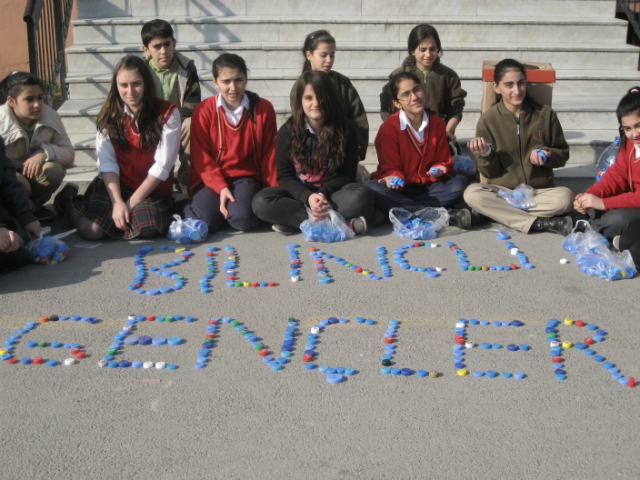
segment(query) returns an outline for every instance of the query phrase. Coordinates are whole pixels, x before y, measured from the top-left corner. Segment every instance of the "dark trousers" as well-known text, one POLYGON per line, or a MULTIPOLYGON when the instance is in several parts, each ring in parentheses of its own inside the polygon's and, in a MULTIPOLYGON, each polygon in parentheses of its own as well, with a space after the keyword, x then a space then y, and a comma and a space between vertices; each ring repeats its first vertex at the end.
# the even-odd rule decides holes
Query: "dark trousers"
POLYGON ((426 185, 417 185, 413 184, 407 185, 400 190, 394 190, 387 187, 385 183, 378 183, 378 180, 371 180, 367 185, 375 194, 375 202, 376 206, 386 212, 393 208, 403 208, 408 211, 413 213, 427 207, 450 207, 459 202, 463 195, 464 191, 469 184, 469 180, 461 175, 426 185))
MULTIPOLYGON (((271 187, 260 191, 253 199, 253 211, 256 216, 267 223, 287 226, 293 228, 299 228, 300 224, 309 218, 305 205, 293 198, 286 188, 278 187, 271 187)), ((357 217, 364 216, 368 222, 374 222, 375 214, 373 209, 374 199, 373 192, 363 185, 356 183, 349 183, 333 194, 327 199, 331 204, 333 209, 338 212, 348 221, 357 217)))
POLYGON ((619 245, 620 251, 629 250, 637 269, 640 268, 640 222, 635 222, 621 235, 619 245))
POLYGON ((631 225, 640 223, 640 209, 634 208, 621 208, 619 209, 611 209, 605 212, 593 210, 588 210, 589 222, 593 230, 601 234, 609 240, 611 240, 617 235, 621 235, 629 229, 631 225))
POLYGON ((226 220, 220 211, 220 196, 212 189, 201 183, 195 190, 191 202, 179 206, 178 211, 183 218, 189 217, 201 220, 208 225, 209 233, 215 233, 222 227, 225 221, 233 228, 240 231, 247 231, 260 227, 260 220, 254 216, 251 205, 253 197, 262 189, 262 182, 250 177, 227 178, 227 184, 236 202, 228 201, 226 205, 228 213, 226 220))

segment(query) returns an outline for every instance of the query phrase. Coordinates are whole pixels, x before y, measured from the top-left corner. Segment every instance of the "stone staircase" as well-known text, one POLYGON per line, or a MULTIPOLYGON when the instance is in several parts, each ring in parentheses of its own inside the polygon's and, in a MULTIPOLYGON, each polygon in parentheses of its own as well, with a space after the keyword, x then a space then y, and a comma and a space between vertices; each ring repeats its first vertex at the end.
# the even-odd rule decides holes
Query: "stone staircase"
POLYGON ((227 2, 216 0, 78 0, 78 20, 73 22, 75 45, 68 49, 70 99, 58 110, 76 148, 76 167, 68 172, 69 179, 88 180, 95 175, 95 120, 108 91, 112 68, 125 53, 141 54, 140 28, 149 19, 162 18, 172 23, 177 38, 177 50, 194 59, 199 72, 204 98, 215 94, 211 73, 212 60, 225 51, 235 52, 244 57, 250 70, 249 89, 273 102, 280 126, 290 113, 288 96, 294 81, 300 73, 302 59, 300 48, 307 33, 320 28, 327 28, 337 40, 335 69, 351 78, 365 105, 370 125, 370 144, 365 165, 372 171, 377 163, 373 141, 381 123, 378 95, 390 72, 399 66, 406 54, 406 38, 413 25, 424 22, 433 24, 439 32, 444 50, 443 63, 457 71, 468 96, 463 119, 456 133, 462 143, 473 136, 480 114, 482 61, 509 58, 533 62, 550 62, 558 72, 552 101, 571 147, 571 160, 558 176, 594 176, 596 159, 617 134, 616 105, 628 88, 640 84, 638 65, 639 48, 625 44, 628 22, 614 19, 616 0, 424 0, 418 3, 401 0, 242 0, 227 2))

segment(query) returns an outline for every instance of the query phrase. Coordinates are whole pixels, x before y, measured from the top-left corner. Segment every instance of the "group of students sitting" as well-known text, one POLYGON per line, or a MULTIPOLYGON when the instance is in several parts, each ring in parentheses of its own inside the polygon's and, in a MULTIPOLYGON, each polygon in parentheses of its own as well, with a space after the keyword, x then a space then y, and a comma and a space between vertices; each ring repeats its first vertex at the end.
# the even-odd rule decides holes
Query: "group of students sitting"
MULTIPOLYGON (((374 141, 379 165, 367 184, 356 180, 369 143, 369 127, 362 101, 350 80, 333 69, 337 41, 323 29, 307 36, 302 49, 305 64, 291 91, 291 116, 278 130, 273 104, 247 89, 249 71, 241 56, 224 52, 213 63, 213 82, 219 94, 202 101, 195 63, 175 51, 176 41, 170 23, 154 19, 141 29, 145 58, 125 55, 114 68, 109 94, 97 118, 96 152, 99 174, 81 196, 76 185, 69 182, 53 200, 56 213, 67 218, 85 239, 96 240, 106 237, 122 239, 146 238, 166 233, 173 213, 202 220, 213 234, 225 225, 240 231, 252 230, 267 222, 280 234, 295 234, 311 214, 317 221, 326 217, 331 209, 340 212, 356 235, 388 219, 389 209, 399 207, 414 213, 426 207, 447 207, 452 224, 464 229, 491 219, 524 232, 545 231, 568 235, 576 218, 585 218, 619 248, 630 248, 636 262, 640 259, 638 227, 640 220, 640 92, 631 90, 621 101, 616 114, 626 140, 615 163, 598 183, 576 197, 569 188, 555 187, 553 169, 566 165, 570 151, 556 115, 550 107, 537 104, 527 96, 525 70, 521 63, 507 58, 496 65, 494 87, 500 101, 480 117, 475 138, 468 143, 484 182, 471 184, 464 175, 453 176, 451 146, 457 144, 455 132, 463 113, 466 94, 455 71, 441 64, 442 49, 438 33, 431 25, 418 25, 409 34, 407 59, 391 75, 380 96, 383 122, 374 141), (501 190, 512 191, 523 183, 535 188, 535 207, 525 211, 509 205, 496 194, 501 190), (174 182, 174 166, 178 157, 181 164, 174 182)), ((13 73, 1 84, 0 131, 7 149, 2 156, 2 207, 0 211, 0 253, 17 249, 14 216, 31 237, 38 235, 41 221, 49 220, 42 206, 61 184, 66 167, 73 163, 73 148, 57 113, 43 102, 43 87, 38 79, 26 73, 13 73)))

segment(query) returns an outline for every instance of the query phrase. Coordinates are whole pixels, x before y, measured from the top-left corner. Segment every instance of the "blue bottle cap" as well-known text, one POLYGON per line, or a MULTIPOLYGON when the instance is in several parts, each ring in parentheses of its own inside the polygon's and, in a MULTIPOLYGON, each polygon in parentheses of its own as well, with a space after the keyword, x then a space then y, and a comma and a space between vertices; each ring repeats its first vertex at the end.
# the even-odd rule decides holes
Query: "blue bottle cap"
POLYGON ((37 342, 33 341, 30 341, 26 343, 26 347, 29 348, 33 348, 37 346, 38 345, 37 342))
POLYGON ((132 362, 131 363, 131 367, 135 369, 141 368, 143 364, 141 361, 134 361, 132 362))
POLYGON ((474 371, 474 376, 478 378, 480 378, 480 377, 484 376, 484 372, 482 371, 474 371))
POLYGON ((557 374, 566 374, 566 371, 561 368, 558 368, 554 370, 554 373, 557 374))
POLYGON ((375 324, 375 321, 371 319, 367 319, 365 322, 365 324, 370 326, 375 324))
POLYGON ((27 365, 31 363, 31 358, 29 357, 23 357, 21 360, 21 364, 23 365, 27 365))
POLYGON ((485 320, 482 320, 479 322, 481 326, 485 326, 489 325, 489 322, 485 320))
POLYGON ((594 361, 599 362, 603 362, 605 359, 606 358, 601 355, 596 355, 593 357, 594 361))
POLYGON ((529 345, 524 344, 520 344, 522 345, 519 345, 519 349, 523 351, 526 351, 530 349, 529 345))
POLYGON ((461 369, 465 368, 465 364, 463 363, 455 363, 454 366, 456 369, 461 369))
POLYGON ((124 340, 124 344, 127 345, 134 345, 138 344, 138 338, 134 336, 129 336, 124 340))
POLYGON ((553 367, 556 368, 563 368, 564 366, 564 364, 562 363, 553 363, 553 367))
POLYGON ((500 349, 503 347, 499 344, 495 343, 493 345, 492 343, 492 348, 495 349, 500 349))
POLYGON ((515 379, 520 380, 525 378, 525 374, 522 372, 515 372, 513 375, 515 379))
POLYGON ((626 385, 625 386, 628 384, 628 379, 626 377, 622 377, 619 379, 619 383, 622 385, 626 385))
POLYGON ((365 321, 366 320, 362 317, 356 317, 355 322, 361 324, 359 323, 364 323, 365 321))
POLYGON ((58 363, 56 360, 53 359, 46 361, 46 365, 49 367, 54 367, 59 364, 58 363))
POLYGON ((613 373, 612 374, 620 372, 619 371, 619 369, 615 367, 611 367, 607 369, 609 373, 613 373))
POLYGON ((596 352, 591 349, 585 349, 584 351, 585 355, 590 356, 596 354, 594 353, 596 352))
POLYGON ((109 369, 110 368, 117 368, 118 366, 118 361, 112 360, 113 361, 109 361, 107 365, 109 369))
POLYGON ((328 367, 326 366, 320 366, 319 368, 319 372, 322 373, 326 373, 328 369, 328 367))
POLYGON ((497 327, 500 326, 501 326, 501 322, 499 321, 494 321, 493 320, 492 325, 497 327))
POLYGON ((555 376, 556 380, 564 380, 566 379, 566 375, 562 374, 556 374, 555 376))
POLYGON ((601 365, 606 369, 608 369, 614 366, 615 365, 611 362, 605 362, 601 365))
POLYGON ((400 372, 402 376, 410 376, 413 372, 413 370, 409 368, 402 368, 400 372))
POLYGON ((311 370, 315 368, 315 364, 311 362, 308 362, 304 364, 304 368, 308 370, 311 370))
POLYGON ((339 374, 330 374, 328 375, 327 376, 327 382, 331 384, 337 384, 342 382, 343 380, 343 375, 339 374))
POLYGON ((507 350, 510 351, 515 351, 519 350, 519 349, 518 345, 512 344, 508 344, 507 346, 507 350))
POLYGON ((623 375, 617 372, 612 374, 612 378, 615 380, 617 380, 623 377, 623 375))
POLYGON ((201 369, 205 367, 206 366, 205 362, 201 361, 199 361, 195 363, 194 367, 197 369, 201 369))
POLYGON ((168 339, 167 338, 167 343, 172 346, 174 346, 178 345, 182 343, 182 338, 177 336, 175 336, 168 339))
POLYGON ((168 370, 174 370, 178 368, 178 366, 174 364, 169 363, 164 367, 168 370))
POLYGON ((481 344, 481 346, 482 349, 491 349, 492 347, 493 346, 489 343, 485 343, 487 342, 481 344))
POLYGON ((204 349, 209 349, 213 348, 213 343, 209 342, 206 342, 201 345, 201 347, 204 349))
POLYGON ((486 376, 489 378, 493 378, 497 376, 498 374, 498 373, 492 370, 488 370, 486 373, 486 376))
POLYGON ((118 367, 121 368, 126 368, 130 366, 132 364, 128 361, 126 360, 122 360, 118 362, 118 367))
POLYGON ((396 375, 396 376, 401 374, 401 370, 398 368, 391 368, 390 372, 392 375, 396 375))

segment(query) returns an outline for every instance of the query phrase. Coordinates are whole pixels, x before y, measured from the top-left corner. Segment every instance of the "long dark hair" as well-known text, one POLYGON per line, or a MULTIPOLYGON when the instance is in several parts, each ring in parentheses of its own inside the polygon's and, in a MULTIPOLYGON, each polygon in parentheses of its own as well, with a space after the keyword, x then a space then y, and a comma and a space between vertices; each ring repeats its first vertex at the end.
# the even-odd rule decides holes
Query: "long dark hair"
MULTIPOLYGON (((507 58, 497 63, 494 69, 494 83, 497 85, 508 71, 515 70, 520 72, 524 75, 526 80, 526 73, 524 65, 518 61, 513 59, 507 58)), ((528 94, 528 90, 523 101, 525 101, 537 105, 531 98, 528 94)), ((500 102, 501 98, 501 94, 497 94, 497 101, 500 102)))
POLYGON ((212 67, 213 78, 217 79, 221 70, 224 68, 236 69, 243 73, 246 78, 248 78, 248 71, 245 60, 240 56, 236 54, 230 53, 223 53, 214 60, 212 67))
POLYGON ((416 60, 412 53, 415 51, 424 40, 431 38, 435 41, 438 51, 438 57, 434 63, 440 63, 440 57, 443 52, 440 39, 437 31, 431 24, 419 24, 412 29, 408 38, 408 51, 409 55, 404 59, 402 66, 406 69, 411 70, 416 67, 416 60))
POLYGON ((26 72, 13 72, 5 77, 0 84, 0 106, 7 102, 7 97, 17 98, 24 88, 30 86, 39 86, 44 94, 44 88, 42 83, 38 77, 26 72))
POLYGON ((413 80, 417 85, 421 85, 419 78, 412 72, 401 72, 397 74, 390 80, 389 85, 390 92, 394 100, 398 101, 399 85, 404 80, 413 80))
POLYGON ((160 110, 155 91, 153 79, 148 66, 143 59, 137 56, 130 55, 122 58, 114 69, 112 77, 110 91, 97 119, 97 129, 110 138, 113 143, 123 150, 128 150, 131 146, 128 141, 124 128, 125 115, 124 110, 124 103, 118 92, 116 77, 121 70, 130 70, 138 72, 143 80, 144 90, 139 110, 134 116, 132 122, 136 122, 140 133, 137 147, 147 150, 152 150, 156 148, 161 139, 162 129, 165 123, 160 114, 160 110))
POLYGON ((344 110, 337 91, 330 78, 325 72, 317 71, 306 71, 301 76, 295 94, 292 116, 288 119, 286 123, 290 133, 289 139, 292 158, 297 160, 300 166, 304 169, 309 166, 309 159, 306 144, 307 132, 305 124, 305 115, 302 105, 303 94, 307 85, 311 85, 319 102, 319 107, 324 120, 322 131, 317 135, 317 146, 313 155, 313 159, 330 160, 334 169, 344 164, 344 156, 348 133, 348 126, 344 110))
POLYGON ((303 73, 311 70, 311 65, 310 61, 306 57, 306 52, 313 53, 318 47, 320 43, 325 43, 336 44, 336 40, 328 31, 324 30, 319 30, 311 33, 306 37, 301 51, 303 56, 304 60, 302 71, 303 73))
POLYGON ((633 114, 640 115, 640 87, 633 87, 623 96, 618 105, 616 110, 616 114, 619 124, 619 129, 621 144, 625 144, 622 140, 626 138, 621 121, 623 117, 633 114))

